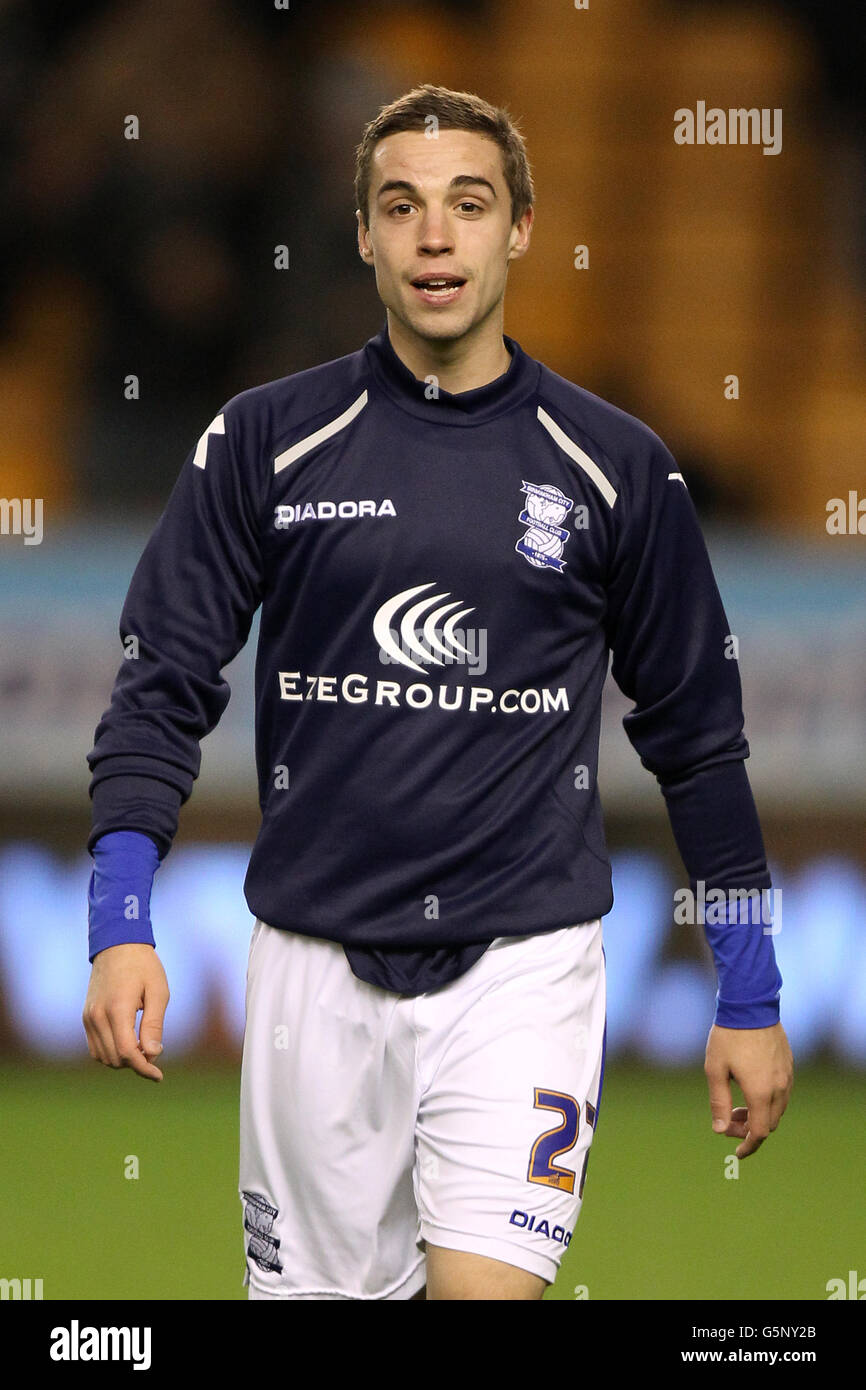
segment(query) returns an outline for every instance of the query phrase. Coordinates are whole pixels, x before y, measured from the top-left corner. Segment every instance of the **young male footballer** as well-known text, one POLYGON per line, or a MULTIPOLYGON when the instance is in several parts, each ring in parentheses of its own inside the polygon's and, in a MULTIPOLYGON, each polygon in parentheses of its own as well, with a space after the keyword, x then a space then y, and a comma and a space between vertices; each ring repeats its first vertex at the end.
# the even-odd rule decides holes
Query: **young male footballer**
POLYGON ((250 1299, 537 1299, 554 1279, 578 1217, 605 1069, 605 979, 601 921, 614 902, 596 777, 601 694, 608 667, 634 707, 623 723, 643 764, 658 778, 689 881, 732 906, 707 927, 720 985, 705 1061, 714 1131, 739 1138, 738 1156, 752 1155, 781 1119, 792 1082, 792 1056, 779 1019, 779 976, 763 907, 771 881, 747 773, 739 672, 729 656, 729 630, 689 492, 673 457, 648 426, 551 371, 502 331, 507 269, 529 249, 534 195, 523 140, 507 114, 475 96, 425 84, 384 108, 364 131, 356 166, 358 246, 387 312, 382 329, 357 352, 235 395, 192 447, 132 579, 119 624, 127 650, 91 751, 90 986, 83 1014, 91 1057, 156 1080, 168 987, 149 922, 150 884, 200 769, 200 740, 217 724, 231 693, 220 672, 244 644, 259 605, 255 729, 262 822, 244 881, 252 928, 242 1075, 239 1188, 250 1299), (136 921, 123 912, 131 894, 143 905, 136 921), (747 1103, 732 1109, 732 1077, 747 1103))

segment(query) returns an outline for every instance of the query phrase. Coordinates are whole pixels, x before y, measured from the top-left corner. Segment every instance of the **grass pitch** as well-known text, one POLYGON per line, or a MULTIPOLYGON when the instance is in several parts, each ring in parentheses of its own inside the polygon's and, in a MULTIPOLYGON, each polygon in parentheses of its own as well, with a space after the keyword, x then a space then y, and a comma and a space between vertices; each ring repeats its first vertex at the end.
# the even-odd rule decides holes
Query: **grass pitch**
MULTIPOLYGON (((866 1074, 821 1067, 798 1072, 789 1111, 758 1153, 740 1164, 738 1177, 725 1176, 737 1142, 712 1135, 706 1086, 700 1067, 665 1072, 627 1066, 608 1059, 601 1115, 589 1163, 582 1213, 549 1299, 632 1300, 827 1299, 826 1282, 855 1270, 866 1276, 866 1203, 863 1185, 863 1117, 866 1112, 866 1074)), ((6 1064, 0 1074, 0 1278, 42 1278, 45 1300, 245 1300, 240 1204, 236 1194, 239 1067, 205 1069, 165 1066, 165 1082, 156 1086, 126 1071, 6 1064)))

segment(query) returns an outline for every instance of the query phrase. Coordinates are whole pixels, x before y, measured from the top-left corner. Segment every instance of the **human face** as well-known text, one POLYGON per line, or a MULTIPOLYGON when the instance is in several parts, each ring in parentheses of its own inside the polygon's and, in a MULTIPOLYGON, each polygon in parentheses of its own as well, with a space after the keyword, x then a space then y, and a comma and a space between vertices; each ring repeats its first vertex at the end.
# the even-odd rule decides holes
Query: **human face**
POLYGON ((378 294, 389 311, 411 333, 424 340, 457 340, 488 323, 501 335, 502 305, 509 262, 527 250, 532 219, 531 208, 517 225, 511 222, 511 196, 503 174, 499 145, 478 132, 446 129, 430 140, 424 131, 397 132, 382 139, 374 149, 369 200, 369 227, 365 227, 358 212, 359 250, 364 260, 375 268, 378 294), (450 284, 444 289, 423 288, 415 282, 421 277, 444 277, 450 284))

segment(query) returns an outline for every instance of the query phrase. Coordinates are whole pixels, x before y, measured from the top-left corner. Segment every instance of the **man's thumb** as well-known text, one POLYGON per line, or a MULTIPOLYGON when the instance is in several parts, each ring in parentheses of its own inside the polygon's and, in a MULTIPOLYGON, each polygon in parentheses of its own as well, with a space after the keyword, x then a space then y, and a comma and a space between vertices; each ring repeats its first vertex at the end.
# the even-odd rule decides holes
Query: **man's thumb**
POLYGON ((725 1133, 731 1121, 732 1109, 732 1100, 729 1079, 721 1074, 708 1077, 709 1092, 712 1121, 712 1127, 715 1133, 725 1133))

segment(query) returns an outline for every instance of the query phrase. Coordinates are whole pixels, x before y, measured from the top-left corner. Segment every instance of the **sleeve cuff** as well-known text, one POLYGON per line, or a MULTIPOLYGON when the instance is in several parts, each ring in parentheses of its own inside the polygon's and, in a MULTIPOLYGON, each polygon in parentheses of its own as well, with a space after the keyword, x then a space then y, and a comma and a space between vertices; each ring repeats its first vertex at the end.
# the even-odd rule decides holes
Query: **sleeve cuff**
POLYGON ((772 1027, 780 1021, 780 1002, 778 998, 769 1001, 747 1002, 735 1002, 724 1000, 718 995, 714 1023, 719 1026, 734 1029, 754 1029, 772 1027))

